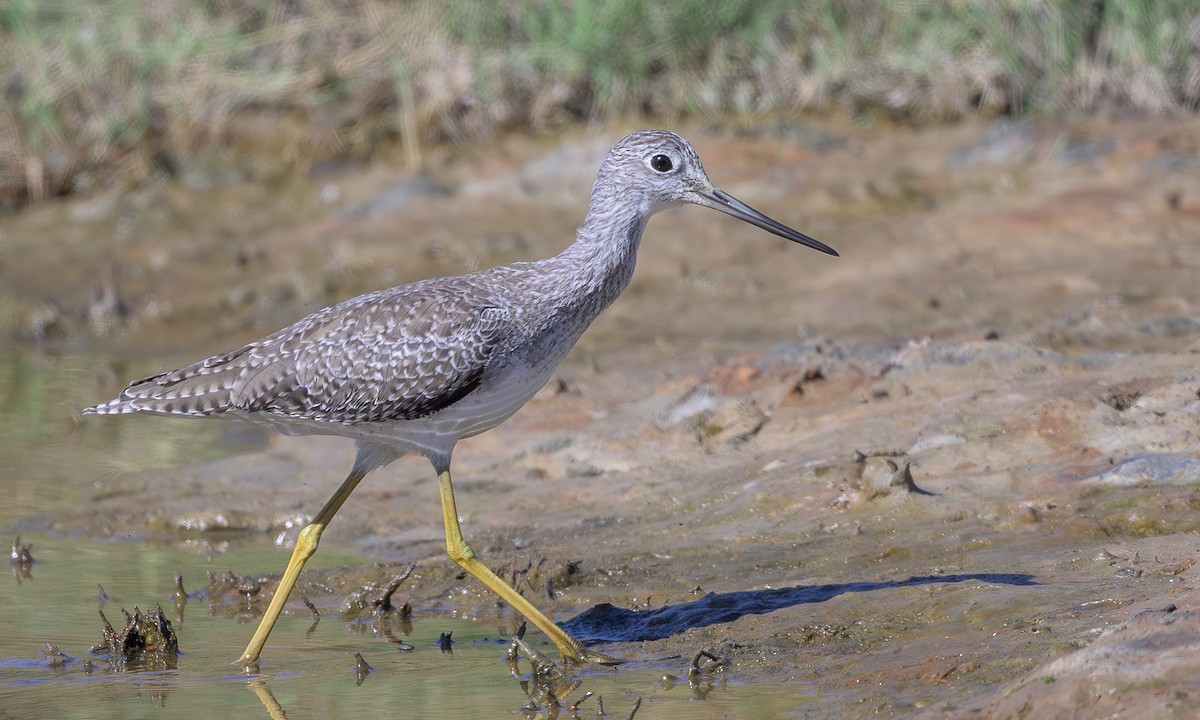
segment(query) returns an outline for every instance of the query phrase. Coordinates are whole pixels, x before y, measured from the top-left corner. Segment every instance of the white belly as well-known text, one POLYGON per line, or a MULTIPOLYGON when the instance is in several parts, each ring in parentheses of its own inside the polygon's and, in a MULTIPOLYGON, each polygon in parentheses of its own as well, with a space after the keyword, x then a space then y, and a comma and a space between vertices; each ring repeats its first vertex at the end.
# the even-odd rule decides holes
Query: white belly
POLYGON ((397 449, 397 454, 416 452, 431 457, 437 456, 448 457, 457 441, 489 430, 510 417, 542 388, 555 369, 557 361, 533 367, 523 364, 509 366, 486 378, 478 388, 469 395, 446 409, 422 418, 391 422, 372 422, 345 424, 260 413, 236 413, 240 418, 253 424, 266 425, 287 435, 321 434, 346 437, 397 449))

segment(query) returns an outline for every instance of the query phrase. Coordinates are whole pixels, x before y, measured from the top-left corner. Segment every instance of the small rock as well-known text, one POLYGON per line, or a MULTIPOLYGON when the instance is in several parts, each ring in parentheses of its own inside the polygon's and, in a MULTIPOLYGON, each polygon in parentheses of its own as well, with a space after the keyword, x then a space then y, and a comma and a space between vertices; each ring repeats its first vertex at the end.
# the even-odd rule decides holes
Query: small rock
POLYGON ((866 454, 856 450, 853 466, 854 470, 852 481, 860 492, 862 498, 868 501, 889 495, 895 492, 925 494, 932 494, 916 486, 911 471, 911 461, 903 455, 866 454))

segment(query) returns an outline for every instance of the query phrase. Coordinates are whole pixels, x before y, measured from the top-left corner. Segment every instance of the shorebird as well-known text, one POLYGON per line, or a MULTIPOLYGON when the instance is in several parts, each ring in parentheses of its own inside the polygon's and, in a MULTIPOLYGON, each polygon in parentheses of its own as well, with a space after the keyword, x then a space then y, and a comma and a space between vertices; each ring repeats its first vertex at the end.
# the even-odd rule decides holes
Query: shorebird
POLYGON ((620 295, 632 276, 640 240, 649 218, 663 209, 688 203, 715 209, 792 241, 835 256, 831 248, 764 215, 712 185, 694 148, 676 133, 645 130, 625 137, 607 153, 592 190, 590 209, 572 244, 556 256, 533 262, 518 262, 460 276, 430 279, 366 294, 332 305, 258 341, 178 369, 133 382, 114 399, 83 411, 96 414, 143 413, 168 416, 230 418, 266 425, 288 435, 324 434, 352 438, 357 452, 349 474, 331 498, 300 533, 275 595, 238 662, 253 668, 305 564, 317 549, 321 533, 366 474, 410 452, 426 456, 437 474, 449 557, 544 632, 569 662, 615 664, 621 661, 591 650, 562 630, 480 561, 462 535, 451 479, 451 455, 458 441, 493 428, 511 416, 540 389, 592 321, 620 295))

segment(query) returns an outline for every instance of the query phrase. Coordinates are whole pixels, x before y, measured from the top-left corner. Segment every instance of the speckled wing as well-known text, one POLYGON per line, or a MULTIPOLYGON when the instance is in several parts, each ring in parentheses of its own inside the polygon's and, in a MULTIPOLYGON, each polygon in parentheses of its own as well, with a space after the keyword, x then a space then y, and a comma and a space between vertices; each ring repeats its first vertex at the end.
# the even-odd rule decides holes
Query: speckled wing
POLYGON ((117 399, 88 410, 100 414, 143 412, 170 415, 208 416, 229 412, 263 413, 343 424, 409 420, 430 415, 462 399, 477 387, 497 348, 509 314, 466 278, 452 278, 418 283, 360 296, 320 311, 257 342, 176 370, 132 383, 117 399))
POLYGON ((261 411, 348 424, 414 419, 432 414, 460 400, 477 387, 496 346, 503 315, 460 279, 404 287, 392 294, 366 296, 353 306, 324 316, 316 325, 276 340, 277 353, 285 360, 286 374, 280 378, 277 364, 243 383, 234 397, 234 405, 253 411, 261 411))

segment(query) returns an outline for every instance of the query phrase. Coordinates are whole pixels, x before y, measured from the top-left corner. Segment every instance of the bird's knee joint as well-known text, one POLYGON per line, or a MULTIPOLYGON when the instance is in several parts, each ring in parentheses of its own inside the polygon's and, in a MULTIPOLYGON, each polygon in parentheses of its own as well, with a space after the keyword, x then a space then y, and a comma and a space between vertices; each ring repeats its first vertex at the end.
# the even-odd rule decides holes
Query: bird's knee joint
POLYGON ((297 537, 296 548, 301 552, 310 555, 315 551, 319 543, 320 537, 324 528, 321 525, 311 524, 302 529, 297 537))
POLYGON ((447 543, 447 553, 451 560, 466 570, 468 564, 476 560, 476 556, 473 550, 464 542, 460 543, 447 543))

